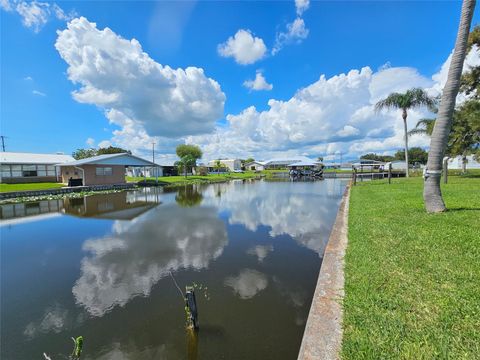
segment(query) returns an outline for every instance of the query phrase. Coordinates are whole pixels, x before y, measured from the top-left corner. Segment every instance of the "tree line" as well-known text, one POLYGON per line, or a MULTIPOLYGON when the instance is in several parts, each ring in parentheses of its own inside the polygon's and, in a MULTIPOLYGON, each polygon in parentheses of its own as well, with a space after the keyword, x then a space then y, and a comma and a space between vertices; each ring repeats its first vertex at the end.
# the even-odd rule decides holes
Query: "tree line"
MULTIPOLYGON (((403 150, 399 150, 393 155, 380 155, 375 153, 371 153, 365 154, 360 157, 363 160, 371 160, 385 162, 389 162, 397 160, 405 161, 405 153, 403 150)), ((428 152, 420 147, 412 147, 408 149, 408 154, 409 164, 415 164, 417 163, 422 164, 426 164, 428 157, 428 152)))
POLYGON ((128 150, 118 147, 108 146, 110 147, 94 149, 96 148, 80 149, 78 149, 72 153, 73 158, 77 160, 88 158, 96 156, 108 154, 123 153, 132 154, 130 150, 128 150))

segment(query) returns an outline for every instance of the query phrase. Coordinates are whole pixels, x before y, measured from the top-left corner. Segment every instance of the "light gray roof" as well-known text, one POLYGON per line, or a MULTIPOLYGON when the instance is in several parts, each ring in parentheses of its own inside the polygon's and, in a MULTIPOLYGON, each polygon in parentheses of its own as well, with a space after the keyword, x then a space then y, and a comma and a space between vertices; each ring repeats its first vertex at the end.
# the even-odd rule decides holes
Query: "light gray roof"
POLYGON ((283 164, 289 164, 297 162, 303 162, 301 161, 308 162, 313 162, 314 160, 304 156, 292 156, 290 157, 279 158, 275 158, 268 160, 264 161, 265 166, 266 165, 283 164))
POLYGON ((117 153, 115 154, 107 154, 78 160, 65 163, 57 164, 60 166, 75 166, 88 165, 112 165, 135 166, 161 166, 152 162, 127 153, 117 153))
POLYGON ((7 152, 0 152, 0 163, 5 164, 56 164, 68 162, 74 160, 73 156, 62 154, 47 154, 29 153, 7 152))
POLYGON ((252 161, 248 163, 244 164, 247 166, 253 164, 259 164, 263 166, 264 164, 265 166, 265 162, 261 161, 257 161, 255 160, 253 161, 252 161))
POLYGON ((319 163, 311 161, 302 161, 294 163, 288 165, 288 167, 299 166, 317 166, 319 163))

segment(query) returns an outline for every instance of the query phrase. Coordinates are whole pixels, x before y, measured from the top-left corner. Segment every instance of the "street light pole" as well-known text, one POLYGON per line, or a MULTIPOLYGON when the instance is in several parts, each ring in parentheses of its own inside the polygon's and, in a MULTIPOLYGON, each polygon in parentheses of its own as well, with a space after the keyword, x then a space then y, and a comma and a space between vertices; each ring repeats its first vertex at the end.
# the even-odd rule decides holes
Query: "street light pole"
POLYGON ((156 166, 155 165, 155 142, 152 142, 152 161, 154 165, 153 169, 154 169, 156 177, 156 183, 158 186, 158 170, 156 166))

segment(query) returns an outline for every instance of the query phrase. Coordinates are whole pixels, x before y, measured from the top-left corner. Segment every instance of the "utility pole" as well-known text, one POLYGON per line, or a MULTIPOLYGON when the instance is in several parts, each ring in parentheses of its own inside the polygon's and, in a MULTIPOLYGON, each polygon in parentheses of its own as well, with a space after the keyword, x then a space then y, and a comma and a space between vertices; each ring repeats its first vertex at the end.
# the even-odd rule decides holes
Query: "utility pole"
POLYGON ((152 161, 155 165, 155 155, 154 151, 155 145, 157 143, 153 142, 152 143, 152 161))
POLYGON ((3 140, 7 137, 6 136, 0 135, 1 140, 2 144, 2 151, 5 152, 5 140, 3 140))
POLYGON ((158 170, 156 166, 155 165, 155 144, 156 144, 153 140, 152 145, 152 161, 154 165, 153 169, 154 169, 155 174, 156 178, 156 183, 158 186, 158 170))

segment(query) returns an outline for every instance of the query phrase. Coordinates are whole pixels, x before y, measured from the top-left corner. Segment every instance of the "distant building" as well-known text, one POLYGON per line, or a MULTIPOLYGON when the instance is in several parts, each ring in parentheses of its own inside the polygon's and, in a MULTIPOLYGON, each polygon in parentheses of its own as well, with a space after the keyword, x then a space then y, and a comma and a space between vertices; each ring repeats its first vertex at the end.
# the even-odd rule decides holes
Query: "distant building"
MULTIPOLYGON (((462 161, 462 156, 455 156, 457 157, 450 158, 448 161, 448 168, 451 169, 456 169, 460 170, 462 169, 462 165, 463 159, 462 161)), ((466 156, 467 161, 466 166, 467 169, 480 169, 480 163, 476 160, 475 160, 473 155, 470 155, 466 156)))
POLYGON ((59 169, 54 165, 58 164, 73 161, 73 157, 69 155, 59 154, 18 153, 16 152, 2 152, 0 155, 1 170, 0 174, 0 182, 5 183, 24 183, 47 182, 55 182, 60 181, 60 174, 59 169))
POLYGON ((354 166, 357 170, 364 171, 369 171, 378 170, 385 167, 386 163, 384 162, 373 160, 365 159, 361 159, 353 163, 353 168, 354 166))
POLYGON ((212 160, 208 162, 208 167, 211 168, 215 168, 217 161, 221 161, 219 162, 225 167, 229 169, 230 171, 241 170, 242 166, 241 160, 239 159, 220 159, 216 160, 212 160))
POLYGON ((337 162, 324 162, 325 169, 329 169, 346 170, 352 170, 353 164, 354 163, 348 162, 341 163, 337 162))
POLYGON ((131 167, 137 167, 143 169, 144 173, 148 169, 161 166, 127 153, 118 153, 116 154, 107 154, 60 164, 57 165, 61 168, 61 176, 63 184, 68 182, 69 186, 119 184, 125 183, 126 168, 131 167))
POLYGON ((263 171, 265 168, 265 163, 263 162, 257 161, 253 161, 245 164, 245 169, 251 171, 263 171))
POLYGON ((292 156, 290 157, 278 158, 274 158, 263 162, 264 164, 265 169, 285 169, 290 165, 294 163, 304 162, 309 163, 321 163, 304 156, 292 156))
POLYGON ((287 167, 290 169, 295 170, 297 169, 310 170, 321 167, 321 163, 312 161, 300 161, 288 165, 287 167))
POLYGON ((406 165, 405 160, 393 160, 395 161, 387 162, 384 167, 386 169, 388 169, 389 164, 391 164, 391 169, 394 170, 401 170, 405 171, 406 169, 406 165))

